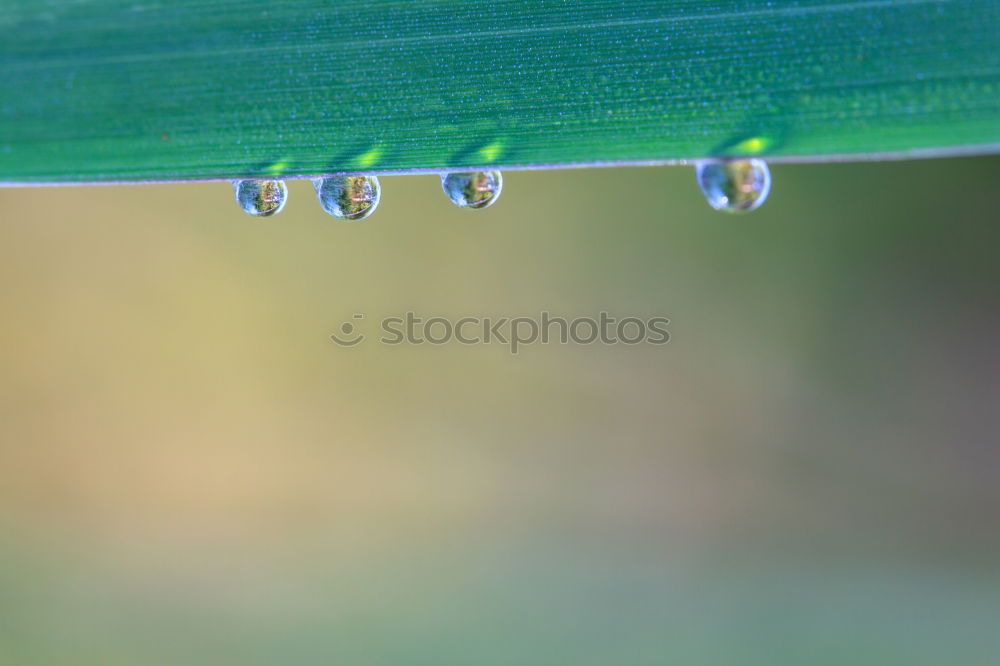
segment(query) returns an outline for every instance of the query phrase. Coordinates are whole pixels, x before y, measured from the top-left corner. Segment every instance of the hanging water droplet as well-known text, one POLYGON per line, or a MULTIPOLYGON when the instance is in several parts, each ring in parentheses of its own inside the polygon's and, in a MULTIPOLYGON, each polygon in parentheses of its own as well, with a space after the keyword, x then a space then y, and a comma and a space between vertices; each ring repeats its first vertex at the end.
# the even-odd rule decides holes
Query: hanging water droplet
POLYGON ((495 171, 454 173, 442 174, 441 179, 443 189, 445 193, 453 203, 461 207, 480 209, 488 207, 494 203, 500 195, 503 183, 502 173, 495 171))
POLYGON ((232 182, 237 203, 246 213, 256 216, 272 216, 281 211, 287 201, 287 188, 284 182, 280 180, 256 179, 247 179, 232 182))
POLYGON ((714 209, 734 213, 753 211, 761 206, 767 198, 771 185, 770 171, 766 163, 759 159, 736 159, 726 160, 714 159, 699 161, 696 165, 696 174, 699 185, 708 202, 714 209))
POLYGON ((313 183, 322 208, 331 215, 338 218, 350 220, 360 220, 368 217, 374 212, 380 202, 380 186, 378 178, 374 176, 338 176, 334 177, 313 179, 313 183))

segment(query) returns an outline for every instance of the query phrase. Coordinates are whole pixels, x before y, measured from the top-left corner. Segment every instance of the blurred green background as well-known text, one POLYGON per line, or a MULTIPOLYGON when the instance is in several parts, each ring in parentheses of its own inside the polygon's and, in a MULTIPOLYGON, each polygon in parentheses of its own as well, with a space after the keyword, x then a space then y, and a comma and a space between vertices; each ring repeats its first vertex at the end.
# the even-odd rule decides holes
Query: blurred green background
POLYGON ((0 190, 0 663, 19 665, 547 665, 997 664, 1000 657, 1000 421, 998 157, 877 164, 776 166, 771 201, 749 217, 730 217, 707 209, 687 167, 508 173, 500 203, 486 211, 460 211, 446 201, 435 177, 384 177, 382 208, 364 223, 343 223, 322 214, 308 182, 291 182, 288 207, 274 219, 253 219, 239 211, 226 184, 0 190), (633 315, 670 317, 671 342, 666 346, 534 345, 512 357, 504 346, 334 346, 327 336, 358 311, 373 321, 408 311, 442 316, 633 315))

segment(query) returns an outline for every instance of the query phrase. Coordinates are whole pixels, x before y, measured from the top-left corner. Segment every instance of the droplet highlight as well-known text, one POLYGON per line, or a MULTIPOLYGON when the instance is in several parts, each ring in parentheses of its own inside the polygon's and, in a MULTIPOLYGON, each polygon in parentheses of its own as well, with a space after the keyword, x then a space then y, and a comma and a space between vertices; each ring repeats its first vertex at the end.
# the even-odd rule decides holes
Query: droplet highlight
POLYGON ((232 182, 236 201, 245 212, 251 215, 263 217, 275 215, 283 209, 287 199, 287 188, 284 182, 280 180, 262 179, 247 179, 232 182))
POLYGON ((771 187, 771 176, 767 163, 760 159, 739 159, 723 160, 716 159, 699 161, 696 165, 696 174, 698 183, 709 204, 717 210, 733 213, 749 212, 759 208, 767 198, 771 187))
POLYGON ((442 187, 445 193, 454 204, 461 207, 476 209, 486 208, 495 203, 501 193, 503 182, 502 174, 498 171, 485 171, 483 172, 466 172, 442 174, 441 179, 442 187))
POLYGON ((340 219, 355 220, 365 219, 374 212, 380 202, 380 183, 376 176, 339 176, 312 180, 321 206, 329 214, 340 219))

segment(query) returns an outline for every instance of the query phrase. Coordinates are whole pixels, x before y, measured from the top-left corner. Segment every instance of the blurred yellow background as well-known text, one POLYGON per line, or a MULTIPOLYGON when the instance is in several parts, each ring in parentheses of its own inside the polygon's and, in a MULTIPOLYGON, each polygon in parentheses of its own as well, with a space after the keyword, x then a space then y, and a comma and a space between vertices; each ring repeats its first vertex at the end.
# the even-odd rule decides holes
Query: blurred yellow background
POLYGON ((503 197, 489 211, 462 211, 448 204, 435 177, 384 177, 382 207, 367 221, 346 224, 323 214, 308 182, 289 182, 289 203, 278 217, 256 220, 239 211, 226 184, 0 189, 0 663, 16 665, 305 664, 550 665, 994 664, 1000 656, 1000 424, 998 157, 874 164, 775 166, 771 200, 752 216, 732 217, 708 210, 688 168, 629 168, 507 173, 503 197), (542 309, 563 316, 669 316, 671 342, 665 346, 532 345, 513 357, 504 346, 335 346, 328 336, 359 312, 370 326, 386 315, 535 317, 542 309))

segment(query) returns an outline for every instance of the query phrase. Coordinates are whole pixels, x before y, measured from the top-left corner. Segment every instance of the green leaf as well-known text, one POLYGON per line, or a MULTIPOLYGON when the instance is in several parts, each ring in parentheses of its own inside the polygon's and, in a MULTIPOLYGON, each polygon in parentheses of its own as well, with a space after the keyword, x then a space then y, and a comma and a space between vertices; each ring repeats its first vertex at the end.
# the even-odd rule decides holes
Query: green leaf
POLYGON ((303 176, 323 173, 433 171, 481 166, 518 167, 684 160, 714 155, 759 155, 781 159, 820 159, 990 151, 1000 145, 1000 3, 995 0, 477 0, 413 0, 241 2, 222 0, 5 0, 0 22, 0 181, 11 183, 224 179, 250 175, 303 176))

